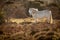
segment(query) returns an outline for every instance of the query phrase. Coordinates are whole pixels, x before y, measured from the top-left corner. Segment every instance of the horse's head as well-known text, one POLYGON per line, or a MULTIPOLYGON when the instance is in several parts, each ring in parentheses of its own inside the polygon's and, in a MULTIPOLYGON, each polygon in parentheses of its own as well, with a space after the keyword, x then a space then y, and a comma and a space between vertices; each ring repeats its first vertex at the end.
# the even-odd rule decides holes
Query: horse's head
POLYGON ((34 8, 29 8, 29 12, 31 16, 34 12, 38 11, 38 9, 34 8))

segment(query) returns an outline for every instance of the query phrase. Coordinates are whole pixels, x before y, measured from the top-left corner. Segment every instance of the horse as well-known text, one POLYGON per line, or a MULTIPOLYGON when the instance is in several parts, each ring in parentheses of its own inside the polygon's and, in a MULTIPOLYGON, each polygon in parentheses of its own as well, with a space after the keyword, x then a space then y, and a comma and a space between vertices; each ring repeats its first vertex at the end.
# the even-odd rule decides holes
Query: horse
POLYGON ((46 9, 47 10, 42 10, 40 11, 36 8, 29 8, 29 14, 33 16, 32 17, 37 21, 34 22, 38 22, 38 20, 44 19, 42 20, 46 19, 46 23, 47 22, 51 24, 53 23, 52 12, 51 11, 46 9))

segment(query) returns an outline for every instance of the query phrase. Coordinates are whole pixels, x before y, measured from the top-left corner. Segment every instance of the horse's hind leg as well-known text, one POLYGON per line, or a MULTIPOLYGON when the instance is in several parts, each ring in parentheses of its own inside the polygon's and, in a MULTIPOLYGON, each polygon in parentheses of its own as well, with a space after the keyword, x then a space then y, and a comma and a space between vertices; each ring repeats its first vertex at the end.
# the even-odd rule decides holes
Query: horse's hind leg
POLYGON ((53 23, 53 19, 51 14, 50 20, 50 24, 52 24, 53 23))

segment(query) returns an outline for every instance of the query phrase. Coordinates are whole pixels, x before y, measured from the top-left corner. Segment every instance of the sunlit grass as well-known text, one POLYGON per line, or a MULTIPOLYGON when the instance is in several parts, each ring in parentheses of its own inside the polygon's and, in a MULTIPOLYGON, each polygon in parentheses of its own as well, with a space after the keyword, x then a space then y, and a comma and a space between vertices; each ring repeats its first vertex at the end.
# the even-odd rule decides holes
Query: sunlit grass
POLYGON ((36 20, 33 18, 29 18, 31 17, 27 18, 23 18, 25 19, 21 18, 20 19, 12 18, 7 21, 12 22, 16 22, 17 24, 25 22, 37 22, 35 21, 40 22, 47 22, 47 19, 45 18, 38 19, 36 20))

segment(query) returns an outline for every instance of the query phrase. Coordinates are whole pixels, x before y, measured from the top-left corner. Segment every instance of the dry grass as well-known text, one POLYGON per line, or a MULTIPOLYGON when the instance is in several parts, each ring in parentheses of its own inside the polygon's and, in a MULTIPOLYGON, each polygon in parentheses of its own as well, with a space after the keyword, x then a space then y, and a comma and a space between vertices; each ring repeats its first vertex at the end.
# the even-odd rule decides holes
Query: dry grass
POLYGON ((59 26, 60 22, 56 20, 55 19, 55 24, 43 23, 38 22, 40 23, 27 23, 29 22, 24 23, 20 24, 22 23, 18 24, 14 23, 8 23, 7 25, 7 23, 1 26, 0 29, 0 40, 60 40, 60 26, 59 28, 60 24, 59 26))
MULTIPOLYGON (((34 18, 29 17, 27 18, 20 18, 22 19, 11 18, 10 17, 9 22, 16 22, 17 24, 25 22, 35 22, 37 20, 34 20, 34 18)), ((39 18, 37 21, 40 22, 47 22, 47 18, 39 18)))

